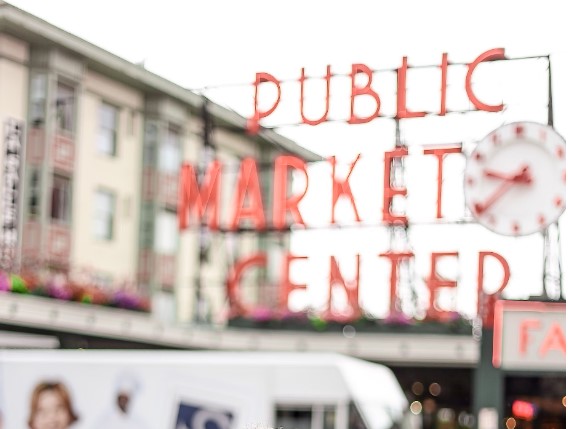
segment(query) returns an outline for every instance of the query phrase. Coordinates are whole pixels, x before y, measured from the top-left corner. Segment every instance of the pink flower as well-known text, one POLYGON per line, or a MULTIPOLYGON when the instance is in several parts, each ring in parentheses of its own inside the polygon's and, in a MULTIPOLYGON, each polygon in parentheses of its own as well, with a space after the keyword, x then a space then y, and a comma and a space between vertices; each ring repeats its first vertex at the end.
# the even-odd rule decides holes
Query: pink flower
POLYGON ((8 276, 4 273, 2 272, 0 272, 0 292, 5 292, 10 291, 11 287, 10 280, 8 276))
POLYGON ((386 324, 401 325, 410 325, 413 323, 413 319, 412 319, 401 312, 394 312, 390 314, 389 315, 384 321, 386 324))
POLYGON ((263 307, 257 307, 253 309, 252 309, 250 313, 250 317, 254 320, 259 322, 268 321, 274 319, 273 311, 269 308, 263 307))

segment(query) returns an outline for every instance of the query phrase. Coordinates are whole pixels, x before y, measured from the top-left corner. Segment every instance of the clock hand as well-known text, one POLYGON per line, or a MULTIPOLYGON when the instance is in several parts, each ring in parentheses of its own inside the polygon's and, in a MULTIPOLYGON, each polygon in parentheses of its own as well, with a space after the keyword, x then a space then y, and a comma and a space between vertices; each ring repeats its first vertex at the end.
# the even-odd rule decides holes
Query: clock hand
POLYGON ((485 203, 475 203, 474 208, 477 213, 481 214, 494 204, 502 195, 507 192, 511 186, 515 183, 509 180, 502 183, 496 191, 489 197, 485 203))
POLYGON ((478 214, 482 214, 484 212, 489 208, 511 188, 514 184, 518 183, 529 184, 532 182, 532 178, 530 175, 528 166, 523 166, 518 173, 510 176, 501 177, 504 181, 491 196, 487 199, 485 203, 474 203, 474 209, 478 214))
POLYGON ((488 170, 483 170, 486 177, 496 178, 501 179, 507 181, 512 181, 518 183, 529 183, 533 180, 530 175, 528 166, 523 166, 518 173, 510 174, 488 170))
POLYGON ((497 172, 489 170, 484 170, 484 174, 486 177, 502 179, 502 180, 509 181, 515 176, 513 175, 507 174, 499 172, 497 172))

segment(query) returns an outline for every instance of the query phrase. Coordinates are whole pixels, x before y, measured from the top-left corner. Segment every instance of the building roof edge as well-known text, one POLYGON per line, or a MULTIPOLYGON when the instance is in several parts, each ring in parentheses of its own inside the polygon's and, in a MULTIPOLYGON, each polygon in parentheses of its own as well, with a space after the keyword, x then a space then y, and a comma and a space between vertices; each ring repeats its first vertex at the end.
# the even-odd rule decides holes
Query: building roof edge
MULTIPOLYGON (((102 48, 60 28, 32 14, 5 2, 0 0, 0 30, 20 36, 27 34, 38 36, 42 39, 55 45, 60 46, 84 58, 89 65, 94 65, 101 69, 111 71, 120 75, 122 79, 147 89, 159 92, 171 97, 189 106, 192 110, 196 111, 202 107, 203 97, 198 94, 102 48)), ((286 152, 295 154, 308 161, 320 161, 322 157, 299 145, 295 142, 270 129, 262 129, 257 136, 262 140, 286 152)), ((246 119, 237 113, 211 101, 211 113, 223 121, 239 130, 246 132, 246 119)))

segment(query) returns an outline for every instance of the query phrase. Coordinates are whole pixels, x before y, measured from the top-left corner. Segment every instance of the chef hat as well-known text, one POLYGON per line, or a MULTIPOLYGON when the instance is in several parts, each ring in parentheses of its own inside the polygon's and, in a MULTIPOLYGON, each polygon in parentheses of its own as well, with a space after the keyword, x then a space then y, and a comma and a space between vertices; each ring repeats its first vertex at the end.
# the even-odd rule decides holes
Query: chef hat
POLYGON ((117 393, 121 393, 130 395, 134 395, 139 389, 140 385, 138 381, 132 374, 128 373, 123 373, 119 375, 116 381, 116 389, 117 393))

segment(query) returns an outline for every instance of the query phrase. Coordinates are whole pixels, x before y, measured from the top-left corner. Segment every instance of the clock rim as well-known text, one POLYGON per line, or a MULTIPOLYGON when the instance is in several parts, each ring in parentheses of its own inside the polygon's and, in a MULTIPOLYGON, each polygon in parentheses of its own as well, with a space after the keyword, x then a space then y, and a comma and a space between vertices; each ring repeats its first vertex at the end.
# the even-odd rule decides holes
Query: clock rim
MULTIPOLYGON (((566 149, 566 140, 553 126, 533 121, 515 121, 500 126, 487 134, 477 142, 476 146, 466 158, 466 162, 464 170, 464 202, 475 222, 493 233, 503 236, 517 237, 528 236, 537 233, 542 233, 551 225, 557 223, 566 210, 566 200, 564 200, 564 204, 560 211, 554 214, 552 220, 527 232, 517 232, 502 230, 497 228, 493 228, 486 222, 481 220, 481 216, 477 215, 472 208, 473 203, 468 195, 466 179, 469 165, 478 148, 483 144, 491 140, 493 135, 506 128, 510 128, 521 125, 527 125, 531 127, 537 126, 537 127, 551 131, 556 135, 566 149)), ((566 151, 564 148, 564 165, 566 161, 566 151)), ((566 193, 566 184, 564 184, 564 193, 566 193)), ((532 139, 537 142, 539 139, 532 139)), ((545 149, 550 153, 549 148, 545 149)))

